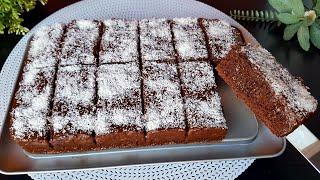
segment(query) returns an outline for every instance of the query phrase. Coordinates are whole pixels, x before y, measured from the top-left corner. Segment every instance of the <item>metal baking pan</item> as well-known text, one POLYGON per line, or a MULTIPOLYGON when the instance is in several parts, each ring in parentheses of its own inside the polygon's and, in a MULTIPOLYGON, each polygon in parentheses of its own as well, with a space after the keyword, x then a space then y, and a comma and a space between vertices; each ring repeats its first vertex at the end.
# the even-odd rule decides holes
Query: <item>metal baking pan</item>
MULTIPOLYGON (((31 154, 23 151, 23 149, 10 140, 8 136, 8 126, 7 117, 11 99, 13 94, 18 74, 21 68, 24 53, 28 42, 34 29, 33 28, 16 46, 8 58, 0 74, 0 90, 2 94, 0 98, 0 129, 1 136, 0 141, 0 171, 5 174, 19 174, 31 172, 40 172, 111 167, 161 163, 185 162, 190 161, 206 161, 219 159, 252 158, 261 158, 274 157, 279 155, 284 151, 286 144, 285 139, 276 137, 262 124, 257 121, 255 117, 242 102, 240 102, 230 89, 222 80, 218 78, 219 93, 221 97, 224 112, 229 129, 226 138, 221 142, 201 144, 187 144, 156 146, 124 149, 112 149, 100 151, 94 151, 74 153, 52 154, 31 154)), ((198 2, 188 0, 184 1, 174 0, 162 2, 158 1, 136 1, 129 9, 124 7, 123 1, 100 1, 82 1, 67 7, 55 13, 47 18, 36 27, 46 24, 51 24, 54 22, 67 22, 73 19, 78 19, 82 18, 91 19, 104 19, 113 17, 128 18, 126 19, 135 18, 166 17, 170 18, 191 16, 196 17, 203 17, 224 19, 241 30, 246 41, 253 44, 257 44, 256 40, 239 24, 221 12, 211 7, 198 2), (153 7, 157 7, 156 11, 152 10, 153 7), (71 16, 69 12, 73 12, 71 16), (141 9, 144 9, 143 14, 141 9)))
POLYGON ((256 120, 254 116, 246 107, 233 93, 226 84, 219 80, 218 84, 225 115, 229 129, 226 138, 221 142, 168 145, 121 149, 113 149, 98 151, 79 152, 55 154, 33 154, 26 152, 19 146, 10 140, 8 136, 9 123, 5 123, 0 140, 0 169, 2 173, 11 174, 15 174, 39 171, 66 170, 106 167, 123 166, 143 164, 163 163, 187 161, 198 161, 220 159, 227 159, 251 157, 259 158, 266 157, 273 157, 282 153, 285 147, 285 142, 283 138, 276 137, 264 126, 256 120))

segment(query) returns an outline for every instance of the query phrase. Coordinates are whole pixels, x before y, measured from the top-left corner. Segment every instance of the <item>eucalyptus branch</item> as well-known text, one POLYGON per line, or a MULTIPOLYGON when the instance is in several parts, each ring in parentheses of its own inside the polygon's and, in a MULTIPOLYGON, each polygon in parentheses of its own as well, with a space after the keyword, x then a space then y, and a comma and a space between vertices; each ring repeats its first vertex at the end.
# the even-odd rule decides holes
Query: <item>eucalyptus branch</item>
POLYGON ((270 11, 248 10, 234 10, 230 11, 230 16, 237 20, 251 21, 272 23, 273 22, 277 22, 278 25, 282 24, 286 25, 283 36, 284 40, 289 40, 293 38, 296 33, 300 45, 303 50, 308 51, 310 47, 310 42, 316 47, 320 50, 320 0, 313 0, 313 4, 311 8, 306 7, 301 0, 292 0, 288 1, 280 0, 268 0, 269 4, 277 11, 270 11))

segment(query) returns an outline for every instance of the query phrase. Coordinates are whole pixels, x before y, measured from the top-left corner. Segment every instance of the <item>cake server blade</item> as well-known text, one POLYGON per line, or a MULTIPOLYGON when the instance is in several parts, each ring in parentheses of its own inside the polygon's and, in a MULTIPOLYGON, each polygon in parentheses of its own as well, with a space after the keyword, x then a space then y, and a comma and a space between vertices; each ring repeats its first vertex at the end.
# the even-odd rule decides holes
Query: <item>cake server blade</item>
POLYGON ((320 141, 306 126, 302 125, 299 127, 286 137, 287 140, 301 153, 316 170, 320 173, 320 141))

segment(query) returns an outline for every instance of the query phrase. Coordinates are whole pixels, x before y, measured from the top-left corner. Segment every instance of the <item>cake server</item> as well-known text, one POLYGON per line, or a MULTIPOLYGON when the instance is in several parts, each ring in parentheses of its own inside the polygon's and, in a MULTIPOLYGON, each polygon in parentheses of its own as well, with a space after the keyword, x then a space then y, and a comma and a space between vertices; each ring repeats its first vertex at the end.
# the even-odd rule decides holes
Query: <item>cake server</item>
POLYGON ((301 153, 316 170, 320 173, 320 141, 306 126, 302 125, 299 127, 286 137, 287 140, 301 153))

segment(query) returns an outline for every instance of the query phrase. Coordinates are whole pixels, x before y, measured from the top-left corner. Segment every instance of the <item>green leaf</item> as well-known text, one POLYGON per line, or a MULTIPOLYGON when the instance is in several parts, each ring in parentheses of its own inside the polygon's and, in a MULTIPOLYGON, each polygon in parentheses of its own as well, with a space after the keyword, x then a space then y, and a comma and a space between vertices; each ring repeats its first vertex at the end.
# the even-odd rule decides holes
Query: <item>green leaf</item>
POLYGON ((302 25, 298 30, 297 35, 299 43, 303 50, 308 51, 310 47, 309 36, 309 31, 308 26, 302 25))
POLYGON ((288 13, 281 13, 277 15, 278 20, 285 24, 293 24, 299 22, 299 18, 296 16, 292 14, 288 13))
POLYGON ((275 9, 281 13, 287 12, 288 13, 292 12, 296 15, 300 17, 303 17, 304 13, 304 6, 302 0, 268 0, 269 4, 275 9))
POLYGON ((290 4, 290 0, 268 0, 269 4, 275 9, 279 12, 290 12, 292 10, 290 4))
POLYGON ((320 15, 320 0, 318 0, 314 8, 313 8, 316 12, 319 17, 320 15))
POLYGON ((290 4, 293 12, 294 13, 298 16, 303 17, 304 15, 305 9, 304 11, 304 6, 302 0, 290 0, 290 4))
POLYGON ((285 30, 284 28, 284 32, 283 39, 285 40, 289 40, 295 35, 302 24, 302 22, 298 22, 300 23, 293 24, 286 26, 285 30))
POLYGON ((313 23, 315 24, 311 25, 310 30, 310 39, 313 45, 319 49, 320 49, 320 25, 317 24, 317 23, 313 23))

